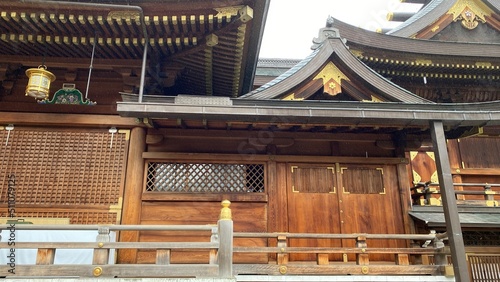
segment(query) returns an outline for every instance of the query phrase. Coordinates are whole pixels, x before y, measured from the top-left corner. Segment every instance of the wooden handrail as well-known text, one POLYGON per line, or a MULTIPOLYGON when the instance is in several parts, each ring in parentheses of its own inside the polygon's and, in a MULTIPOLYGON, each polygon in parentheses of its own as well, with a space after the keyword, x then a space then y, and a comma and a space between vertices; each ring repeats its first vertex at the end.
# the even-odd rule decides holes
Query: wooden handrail
MULTIPOLYGON (((97 231, 101 227, 107 227, 111 231, 211 231, 218 228, 216 224, 209 225, 83 225, 79 224, 61 225, 47 225, 25 224, 16 224, 16 229, 19 230, 93 230, 97 231)), ((9 224, 0 224, 0 230, 4 230, 11 226, 9 224)))
POLYGON ((286 233, 278 232, 274 233, 244 232, 235 232, 233 236, 236 238, 277 238, 283 236, 289 238, 302 238, 325 239, 355 239, 358 237, 363 236, 369 239, 390 239, 413 240, 432 240, 436 238, 436 234, 367 234, 363 233, 343 234, 310 233, 286 233))
MULTIPOLYGON (((500 187, 500 184, 496 183, 453 183, 454 186, 480 186, 487 187, 485 186, 496 187, 500 187)), ((440 186, 440 184, 439 183, 431 182, 419 182, 415 184, 415 186, 410 188, 410 189, 414 189, 423 187, 428 186, 440 186)))
MULTIPOLYGON (((480 183, 453 183, 454 186, 471 187, 482 187, 485 189, 483 191, 471 190, 454 190, 455 195, 475 195, 484 196, 484 200, 468 199, 463 198, 464 204, 471 203, 488 206, 498 206, 498 202, 495 199, 495 195, 500 195, 500 191, 493 191, 491 187, 500 187, 500 184, 480 183)), ((433 183, 429 181, 427 182, 421 182, 410 188, 412 192, 411 197, 415 204, 426 205, 441 205, 440 201, 436 198, 431 195, 434 194, 441 194, 441 191, 435 188, 435 186, 439 187, 439 183, 433 183)))

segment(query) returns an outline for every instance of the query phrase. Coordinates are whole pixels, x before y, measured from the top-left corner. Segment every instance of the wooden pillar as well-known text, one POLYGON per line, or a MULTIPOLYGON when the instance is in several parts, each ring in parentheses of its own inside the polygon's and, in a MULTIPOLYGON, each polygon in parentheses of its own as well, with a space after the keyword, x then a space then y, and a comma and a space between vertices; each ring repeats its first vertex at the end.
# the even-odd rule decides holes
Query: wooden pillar
POLYGON ((446 225, 452 256, 453 266, 456 282, 470 282, 465 250, 461 227, 458 213, 451 172, 446 143, 446 138, 444 132, 443 123, 440 121, 430 121, 431 133, 435 155, 439 181, 441 188, 441 193, 444 212, 444 216, 446 221, 446 225))
MULTIPOLYGON (((141 198, 143 187, 144 168, 142 154, 145 150, 146 146, 146 129, 138 127, 131 129, 129 150, 127 162, 127 166, 125 182, 125 187, 122 218, 122 224, 127 225, 136 224, 140 224, 141 206, 142 202, 141 198)), ((137 257, 137 249, 123 249, 118 252, 118 263, 136 263, 137 257)), ((125 242, 137 242, 139 239, 139 231, 122 231, 120 234, 120 241, 125 242)))

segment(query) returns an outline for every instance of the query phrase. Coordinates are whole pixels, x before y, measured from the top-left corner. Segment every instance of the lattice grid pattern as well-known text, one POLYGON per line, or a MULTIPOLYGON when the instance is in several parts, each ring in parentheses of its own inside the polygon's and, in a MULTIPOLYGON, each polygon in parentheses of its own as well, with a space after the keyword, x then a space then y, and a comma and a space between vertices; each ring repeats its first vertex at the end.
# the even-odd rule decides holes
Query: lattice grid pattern
POLYGON ((15 175, 15 181, 16 205, 23 204, 41 204, 68 205, 69 210, 71 204, 110 205, 118 204, 124 171, 127 141, 124 134, 114 134, 111 147, 111 134, 106 130, 89 130, 25 129, 16 127, 11 132, 7 143, 8 132, 0 129, 0 145, 2 149, 0 156, 0 204, 6 204, 8 184, 8 175, 15 175))
POLYGON ((157 192, 181 192, 194 193, 198 192, 221 193, 239 193, 246 192, 261 193, 265 191, 264 164, 235 164, 213 163, 187 163, 149 162, 147 168, 146 191, 157 192))
POLYGON ((463 231, 463 236, 464 244, 468 246, 499 246, 500 244, 500 232, 490 231, 463 231))

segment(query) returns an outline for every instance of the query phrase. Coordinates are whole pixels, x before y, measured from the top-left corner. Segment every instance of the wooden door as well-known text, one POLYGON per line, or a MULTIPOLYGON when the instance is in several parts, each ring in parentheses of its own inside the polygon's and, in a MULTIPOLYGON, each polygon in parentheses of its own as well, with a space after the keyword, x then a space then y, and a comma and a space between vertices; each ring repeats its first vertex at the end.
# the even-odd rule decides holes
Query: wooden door
MULTIPOLYGON (((347 234, 358 233, 381 234, 404 234, 404 229, 397 183, 397 171, 395 165, 351 165, 335 164, 331 166, 309 164, 311 165, 291 165, 289 170, 288 187, 288 205, 289 233, 328 233, 347 234)), ((326 246, 335 247, 355 247, 355 241, 351 239, 341 240, 309 239, 290 240, 290 245, 296 247, 326 246)), ((392 240, 368 240, 368 247, 403 247, 405 243, 392 240)), ((291 260, 315 260, 315 255, 295 255, 290 257, 291 260)), ((370 255, 370 260, 393 260, 389 255, 370 255)), ((333 256, 329 260, 342 260, 341 255, 333 256)), ((346 257, 351 261, 355 259, 353 255, 346 257)))
MULTIPOLYGON (((340 233, 340 229, 338 215, 339 211, 338 198, 338 191, 336 184, 335 167, 316 165, 294 165, 290 166, 288 199, 289 233, 340 233)), ((289 244, 294 247, 316 246, 321 247, 340 247, 340 240, 322 239, 292 239, 289 244)), ((315 255, 300 254, 290 256, 290 260, 316 260, 315 255)), ((330 260, 338 259, 338 256, 331 255, 330 260)))
MULTIPOLYGON (((348 234, 355 233, 382 234, 404 234, 404 229, 398 190, 397 187, 397 174, 395 166, 383 165, 378 166, 362 165, 341 165, 340 169, 339 186, 342 187, 339 192, 341 227, 342 233, 348 234)), ((397 242, 394 240, 380 240, 367 240, 368 247, 382 248, 404 246, 401 242, 397 242)), ((393 260, 389 255, 370 255, 370 260, 393 260)), ((342 247, 354 247, 356 243, 352 240, 343 240, 342 247)), ((349 260, 355 260, 354 256, 349 256, 349 260)))

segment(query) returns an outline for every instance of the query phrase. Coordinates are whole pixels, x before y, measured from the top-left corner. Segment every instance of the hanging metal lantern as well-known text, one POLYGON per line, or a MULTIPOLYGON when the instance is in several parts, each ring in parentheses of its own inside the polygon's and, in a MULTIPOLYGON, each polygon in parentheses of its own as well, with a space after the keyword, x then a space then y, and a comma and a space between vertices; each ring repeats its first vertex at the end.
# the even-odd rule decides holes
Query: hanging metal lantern
POLYGON ((56 79, 56 76, 52 73, 46 70, 48 68, 44 65, 40 65, 38 68, 31 68, 25 71, 29 79, 26 89, 25 95, 33 97, 36 99, 47 99, 49 95, 50 84, 56 79))

